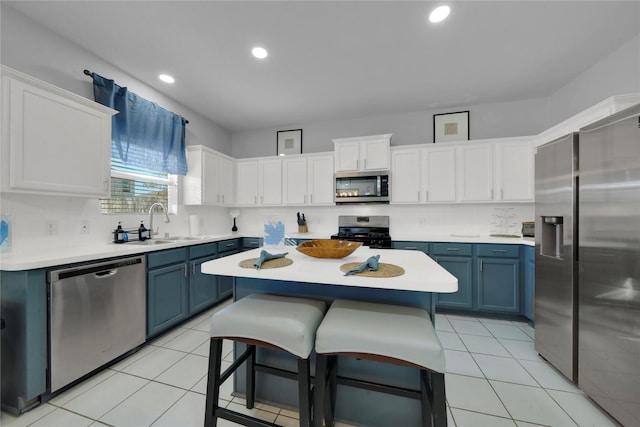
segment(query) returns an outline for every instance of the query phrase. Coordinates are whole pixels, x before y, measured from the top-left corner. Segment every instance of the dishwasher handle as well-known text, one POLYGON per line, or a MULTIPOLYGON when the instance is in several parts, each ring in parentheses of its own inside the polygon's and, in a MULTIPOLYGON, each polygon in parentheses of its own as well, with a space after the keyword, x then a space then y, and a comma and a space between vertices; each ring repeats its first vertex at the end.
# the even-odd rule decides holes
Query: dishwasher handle
POLYGON ((99 280, 111 277, 117 274, 118 273, 118 269, 112 269, 108 270, 105 270, 100 272, 94 273, 94 278, 99 280))

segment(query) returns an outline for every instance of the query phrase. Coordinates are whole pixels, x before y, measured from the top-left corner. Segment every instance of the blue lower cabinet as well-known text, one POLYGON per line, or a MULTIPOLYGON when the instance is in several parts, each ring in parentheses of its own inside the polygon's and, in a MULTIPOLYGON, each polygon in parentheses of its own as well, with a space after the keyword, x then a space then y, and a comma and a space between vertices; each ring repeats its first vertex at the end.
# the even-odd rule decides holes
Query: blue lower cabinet
POLYGON ((431 253, 430 252, 430 244, 427 242, 423 242, 401 241, 393 241, 393 249, 410 250, 418 250, 422 251, 427 254, 431 253))
POLYGON ((534 247, 524 247, 524 302, 523 313, 529 320, 534 321, 534 306, 535 284, 535 254, 534 247))
POLYGON ((479 311, 498 312, 520 314, 520 259, 496 258, 480 258, 476 260, 477 266, 478 290, 478 307, 479 311))
POLYGON ((462 257, 454 257, 436 256, 435 259, 439 264, 458 279, 458 291, 454 293, 440 293, 436 294, 436 307, 469 309, 473 309, 473 270, 472 266, 473 262, 472 258, 462 257))
POLYGON ((185 252, 185 261, 178 264, 174 264, 149 270, 147 274, 147 337, 149 338, 158 334, 164 331, 188 317, 188 265, 186 261, 186 250, 185 252))
POLYGON ((189 262, 191 270, 189 278, 189 315, 198 312, 208 307, 216 302, 218 298, 218 276, 202 273, 201 269, 202 263, 218 258, 216 254, 211 256, 199 258, 189 262))
MULTIPOLYGON (((230 240, 219 242, 219 246, 220 252, 218 257, 223 257, 235 254, 241 252, 241 242, 243 247, 247 242, 243 239, 242 243, 239 238, 230 240)), ((233 282, 234 278, 229 276, 218 276, 218 300, 225 299, 233 295, 233 282)))

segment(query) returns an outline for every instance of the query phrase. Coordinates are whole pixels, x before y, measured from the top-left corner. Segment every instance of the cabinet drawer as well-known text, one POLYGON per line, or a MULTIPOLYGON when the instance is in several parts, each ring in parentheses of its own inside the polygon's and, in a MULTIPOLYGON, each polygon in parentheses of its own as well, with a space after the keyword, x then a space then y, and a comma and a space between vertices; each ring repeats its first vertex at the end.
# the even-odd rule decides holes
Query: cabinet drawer
POLYGON ((209 243, 200 245, 192 246, 189 248, 190 254, 190 259, 193 259, 217 254, 218 246, 218 242, 209 243))
POLYGON ((432 243, 432 254, 435 255, 460 256, 472 256, 472 252, 473 245, 466 243, 432 243))
POLYGON ((174 263, 185 262, 187 258, 187 248, 178 248, 176 249, 154 252, 147 255, 147 268, 149 269, 160 266, 165 265, 173 264, 174 263))
POLYGON ((480 257, 489 257, 512 258, 519 258, 520 245, 500 244, 483 244, 477 246, 477 255, 480 257))
POLYGON ((232 240, 227 240, 218 242, 218 250, 219 254, 223 254, 225 252, 237 250, 239 247, 239 243, 240 239, 230 239, 232 240))
POLYGON ((244 237, 242 240, 242 245, 245 250, 258 248, 261 246, 260 243, 260 238, 254 237, 256 238, 250 237, 244 237))
POLYGON ((419 250, 425 253, 429 254, 429 243, 424 242, 402 241, 393 242, 393 249, 410 250, 419 250))

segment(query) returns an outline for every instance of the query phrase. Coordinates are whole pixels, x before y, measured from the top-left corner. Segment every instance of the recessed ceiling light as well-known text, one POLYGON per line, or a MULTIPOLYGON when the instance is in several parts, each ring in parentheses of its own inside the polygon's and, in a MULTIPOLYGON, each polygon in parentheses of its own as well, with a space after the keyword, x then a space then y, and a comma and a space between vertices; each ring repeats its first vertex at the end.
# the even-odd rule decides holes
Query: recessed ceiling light
POLYGON ((175 80, 172 76, 165 74, 161 74, 158 76, 160 80, 166 83, 174 83, 175 81, 175 80))
POLYGON ((252 50, 252 52, 253 56, 257 58, 262 59, 266 58, 268 55, 268 54, 267 50, 261 47, 254 47, 252 50))
POLYGON ((433 23, 437 23, 442 21, 447 18, 450 12, 450 8, 447 6, 440 6, 435 9, 431 12, 429 16, 429 20, 433 23))

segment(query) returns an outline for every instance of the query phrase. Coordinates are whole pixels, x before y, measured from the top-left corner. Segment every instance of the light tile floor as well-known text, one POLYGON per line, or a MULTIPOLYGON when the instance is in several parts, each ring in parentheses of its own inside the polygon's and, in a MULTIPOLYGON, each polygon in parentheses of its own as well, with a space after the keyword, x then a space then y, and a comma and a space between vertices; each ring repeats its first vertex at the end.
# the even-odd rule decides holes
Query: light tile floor
MULTIPOLYGON (((525 323, 454 315, 437 314, 436 330, 445 349, 447 368, 446 381, 449 427, 477 427, 586 426, 603 427, 616 425, 574 386, 536 354, 533 342, 534 330, 525 323)), ((220 309, 225 303, 193 319, 150 343, 133 355, 59 395, 50 401, 18 417, 2 412, 0 422, 3 427, 102 426, 106 425, 132 427, 199 427, 203 426, 208 355, 209 321, 211 314, 220 309)), ((227 381, 221 394, 228 407, 286 426, 297 426, 297 412, 262 404, 250 411, 246 410, 242 399, 231 396, 231 382, 227 381)), ((231 343, 225 343, 225 358, 222 369, 228 367, 231 361, 231 343)), ((237 425, 220 419, 219 427, 228 427, 237 425)))

